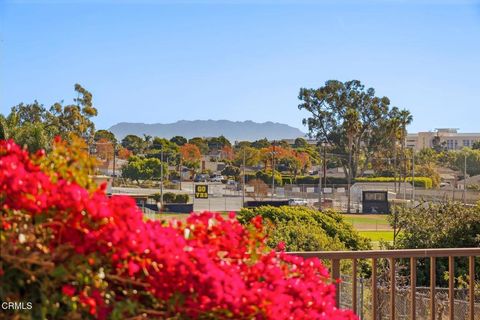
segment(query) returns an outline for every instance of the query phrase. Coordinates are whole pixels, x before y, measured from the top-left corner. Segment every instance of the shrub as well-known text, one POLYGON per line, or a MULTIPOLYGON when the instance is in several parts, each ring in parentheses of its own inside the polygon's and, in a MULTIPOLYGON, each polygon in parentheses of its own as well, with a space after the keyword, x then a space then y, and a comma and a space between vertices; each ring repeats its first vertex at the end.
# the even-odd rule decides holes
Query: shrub
MULTIPOLYGON (((189 195, 187 194, 176 194, 171 192, 167 192, 163 194, 163 202, 166 203, 188 203, 189 201, 189 195)), ((157 203, 161 201, 161 195, 160 193, 156 193, 150 196, 150 197, 154 199, 157 203)))
POLYGON ((34 302, 29 318, 66 319, 187 318, 243 318, 284 319, 288 318, 321 319, 354 319, 352 312, 335 309, 334 286, 329 282, 327 270, 318 259, 305 259, 270 250, 266 246, 261 217, 253 218, 249 227, 244 227, 231 215, 227 220, 214 213, 193 214, 183 223, 173 221, 166 223, 145 219, 130 197, 108 197, 104 194, 105 186, 90 191, 79 185, 69 168, 50 166, 39 168, 44 156, 31 156, 12 142, 0 142, 0 218, 2 258, 0 263, 1 301, 30 301, 34 302))
POLYGON ((298 176, 297 179, 296 183, 299 184, 309 184, 314 185, 312 184, 318 185, 319 181, 319 178, 314 176, 298 176))
POLYGON ((163 202, 166 203, 175 203, 176 201, 176 197, 177 197, 175 193, 167 192, 163 194, 163 202))
MULTIPOLYGON (((296 183, 299 184, 303 184, 318 185, 319 181, 319 180, 318 176, 298 176, 297 179, 296 183)), ((347 178, 329 177, 327 175, 327 185, 343 185, 348 183, 347 178)), ((322 179, 322 185, 324 182, 323 177, 322 179)))
MULTIPOLYGON (((272 183, 272 172, 270 171, 257 171, 255 175, 257 179, 259 179, 263 181, 266 184, 270 186, 272 183)), ((275 184, 275 186, 281 186, 282 184, 282 178, 280 173, 276 171, 275 172, 274 178, 275 184)))
POLYGON ((293 178, 290 176, 282 176, 282 185, 291 184, 293 183, 293 178))
MULTIPOLYGON (((390 182, 401 181, 397 178, 395 181, 395 177, 359 177, 355 179, 355 182, 390 182)), ((413 185, 416 187, 421 187, 427 189, 431 189, 433 184, 431 178, 425 177, 415 177, 413 180, 413 185)), ((408 177, 407 176, 406 181, 411 183, 412 181, 412 177, 408 177)))
MULTIPOLYGON (((469 208, 458 202, 449 202, 445 203, 424 203, 414 208, 395 206, 389 216, 390 225, 395 228, 397 234, 395 244, 395 248, 408 249, 441 248, 455 248, 480 247, 480 203, 473 207, 469 208)), ((448 262, 444 259, 438 259, 437 266, 437 278, 441 285, 448 285, 443 273, 448 270, 448 262)), ((468 267, 465 260, 457 259, 455 269, 457 275, 468 274, 468 267)), ((418 275, 419 285, 428 285, 428 268, 419 268, 418 275)), ((480 278, 480 271, 477 267, 475 279, 480 278)))
POLYGON ((189 201, 189 195, 187 194, 177 194, 175 198, 175 203, 188 203, 189 201))
MULTIPOLYGON (((275 241, 284 241, 286 245, 287 251, 331 250, 342 249, 344 248, 353 250, 370 249, 369 240, 361 236, 353 229, 352 225, 344 221, 342 216, 338 213, 332 210, 320 211, 304 207, 292 207, 288 206, 280 207, 265 206, 256 208, 242 209, 237 217, 242 224, 247 224, 252 218, 258 215, 262 217, 266 223, 274 224, 272 228, 267 228, 270 239, 275 239, 275 241), (316 231, 317 235, 310 235, 307 233, 316 231), (299 232, 298 238, 294 233, 299 232), (309 243, 305 239, 313 241, 309 243)), ((270 242, 271 247, 275 245, 275 242, 270 242)))
POLYGON ((221 172, 222 175, 229 177, 233 177, 236 179, 240 176, 241 172, 240 168, 231 165, 227 165, 221 172))

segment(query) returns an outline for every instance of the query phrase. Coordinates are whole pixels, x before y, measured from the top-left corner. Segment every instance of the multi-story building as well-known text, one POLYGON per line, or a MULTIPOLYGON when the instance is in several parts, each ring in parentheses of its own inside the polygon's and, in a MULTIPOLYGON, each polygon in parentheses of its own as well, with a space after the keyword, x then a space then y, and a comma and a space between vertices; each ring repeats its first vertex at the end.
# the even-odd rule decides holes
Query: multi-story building
POLYGON ((441 128, 434 131, 414 133, 408 134, 406 144, 407 147, 419 151, 425 148, 431 148, 437 145, 448 150, 459 150, 465 147, 471 147, 475 142, 480 141, 480 133, 459 133, 457 129, 447 128, 441 128))

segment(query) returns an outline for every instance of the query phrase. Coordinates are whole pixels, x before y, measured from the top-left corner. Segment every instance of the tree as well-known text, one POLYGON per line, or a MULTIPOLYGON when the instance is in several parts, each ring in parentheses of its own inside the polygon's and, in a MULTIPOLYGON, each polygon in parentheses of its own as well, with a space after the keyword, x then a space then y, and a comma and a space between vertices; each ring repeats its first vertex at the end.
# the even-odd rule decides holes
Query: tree
POLYGON ((271 145, 267 138, 262 138, 264 139, 257 140, 251 143, 251 146, 255 148, 260 149, 265 148, 271 145))
POLYGON ((309 111, 311 116, 303 120, 304 125, 308 126, 310 137, 314 137, 319 141, 327 143, 332 153, 339 155, 339 160, 344 168, 346 177, 355 178, 358 174, 359 164, 363 162, 360 174, 367 169, 375 153, 389 142, 390 137, 385 134, 388 126, 390 100, 386 97, 378 98, 373 88, 366 89, 357 79, 343 83, 335 80, 328 80, 323 87, 316 89, 300 89, 299 98, 301 102, 298 107, 301 110, 309 111))
POLYGON ((178 152, 178 145, 164 138, 156 137, 154 137, 151 144, 151 149, 163 150, 166 152, 174 153, 178 152))
POLYGON ((65 105, 61 103, 55 103, 50 109, 48 124, 54 126, 58 129, 58 133, 67 140, 72 133, 84 139, 89 143, 93 140, 95 130, 95 126, 91 118, 97 115, 97 109, 93 106, 92 95, 90 92, 77 83, 74 87, 79 97, 74 99, 75 104, 65 105))
POLYGON ((122 139, 121 144, 122 146, 135 154, 138 154, 143 152, 145 148, 145 144, 143 139, 135 135, 127 135, 122 139))
POLYGON ((112 141, 106 138, 102 138, 97 141, 96 142, 95 147, 96 145, 96 154, 98 158, 105 160, 108 162, 109 160, 113 159, 114 149, 114 145, 112 141))
POLYGON ((224 147, 231 147, 231 144, 229 140, 222 135, 218 137, 214 137, 207 140, 209 151, 216 151, 220 150, 224 147))
POLYGON ((240 168, 236 167, 237 166, 227 165, 221 172, 221 174, 228 177, 234 177, 236 180, 240 176, 241 172, 240 168))
POLYGON ((288 170, 293 177, 294 181, 296 181, 297 176, 300 172, 302 165, 302 164, 299 158, 297 157, 296 157, 293 153, 288 156, 281 159, 280 160, 280 164, 284 165, 288 170))
POLYGON ((89 143, 92 142, 95 128, 91 118, 97 115, 97 110, 92 104, 92 94, 77 83, 74 88, 78 95, 78 98, 74 99, 75 104, 63 106, 62 103, 56 103, 48 110, 36 100, 31 104, 27 104, 21 103, 11 108, 10 114, 6 116, 0 115, 0 138, 5 139, 11 139, 33 151, 41 149, 50 149, 53 138, 59 134, 64 140, 71 141, 71 137, 75 135, 82 138, 89 143))
POLYGON ((192 171, 192 173, 198 168, 200 167, 201 154, 200 150, 197 145, 188 143, 180 147, 180 153, 182 158, 182 162, 185 166, 189 167, 192 171))
MULTIPOLYGON (((407 136, 406 126, 412 122, 413 118, 410 113, 406 110, 400 110, 396 107, 393 107, 389 114, 388 127, 389 135, 391 138, 391 146, 393 150, 394 163, 393 166, 393 171, 395 179, 396 179, 400 172, 400 177, 403 176, 403 180, 405 184, 407 172, 407 161, 408 161, 405 150, 406 134, 407 136), (398 153, 400 153, 400 164, 398 161, 398 153), (400 144, 400 150, 398 150, 398 144, 400 144)), ((397 185, 395 180, 395 189, 397 185)))
POLYGON ((10 114, 7 116, 0 115, 0 140, 13 139, 18 144, 27 148, 31 153, 41 149, 46 149, 50 139, 54 137, 46 132, 44 123, 35 120, 40 119, 41 121, 44 117, 43 112, 46 112, 41 105, 36 102, 31 105, 27 105, 21 104, 12 108, 10 114))
POLYGON ((233 160, 235 155, 233 150, 231 146, 225 145, 221 150, 221 158, 224 160, 229 161, 233 160))
POLYGON ((268 185, 262 180, 260 179, 253 179, 248 181, 248 186, 253 188, 253 192, 248 192, 248 196, 253 198, 256 202, 258 200, 262 201, 265 198, 267 197, 269 189, 268 185))
POLYGON ((466 161, 466 169, 467 175, 471 176, 480 175, 480 150, 476 150, 468 148, 465 148, 460 151, 450 152, 454 157, 453 165, 451 167, 462 172, 462 176, 465 169, 465 159, 466 161))
POLYGON ((188 142, 186 138, 182 136, 175 136, 170 139, 170 142, 174 143, 178 146, 182 146, 188 142))
POLYGON ((477 141, 472 144, 472 149, 476 150, 480 150, 480 141, 477 141))
POLYGON ((278 146, 280 146, 285 149, 290 149, 290 144, 285 140, 281 140, 277 142, 278 146))
POLYGON ((105 139, 112 142, 113 144, 117 143, 117 140, 115 136, 112 132, 107 130, 102 129, 97 131, 96 130, 94 137, 94 141, 98 141, 102 139, 105 139))
POLYGON ((307 141, 303 138, 300 137, 295 139, 293 147, 296 148, 306 148, 308 145, 307 141))
POLYGON ((140 181, 146 181, 154 179, 159 179, 161 176, 161 167, 163 164, 163 172, 167 172, 167 168, 166 163, 162 163, 159 159, 153 158, 141 158, 137 156, 133 156, 128 159, 127 164, 122 167, 122 177, 128 179, 135 181, 140 185, 140 181))
POLYGON ((240 149, 246 147, 251 147, 251 142, 249 141, 241 141, 235 144, 235 149, 240 149))
POLYGON ((200 137, 195 137, 191 139, 189 139, 188 143, 191 144, 196 145, 199 149, 202 155, 203 154, 207 154, 209 150, 209 148, 206 140, 200 137))
POLYGON ((27 148, 30 152, 34 152, 41 149, 46 149, 50 141, 50 137, 46 133, 42 124, 43 123, 36 122, 34 123, 26 123, 15 131, 14 139, 18 144, 27 148))
MULTIPOLYGON (((395 230, 396 238, 394 244, 395 248, 404 249, 447 248, 459 248, 476 247, 480 246, 480 204, 476 206, 469 208, 458 202, 447 202, 445 203, 424 203, 414 208, 396 206, 392 208, 392 212, 389 217, 389 223, 395 230)), ((447 262, 441 259, 438 264, 437 272, 437 276, 440 281, 445 283, 442 274, 447 268, 447 262)), ((427 281, 427 272, 428 268, 418 268, 419 272, 419 285, 424 285, 427 281)), ((458 274, 466 273, 466 263, 457 261, 455 269, 458 274), (464 272, 460 272, 463 268, 464 272)), ((476 278, 480 275, 478 268, 476 278)))
POLYGON ((132 156, 132 152, 127 149, 123 147, 120 147, 118 150, 118 158, 121 159, 126 160, 130 157, 132 156))
POLYGON ((274 163, 274 162, 278 163, 284 158, 290 155, 290 150, 280 146, 274 145, 268 145, 270 146, 260 149, 260 159, 264 164, 265 171, 268 167, 270 164, 270 168, 274 163))
POLYGON ((252 147, 246 146, 244 146, 244 147, 236 149, 233 163, 237 166, 239 167, 243 166, 244 159, 245 157, 245 165, 248 166, 257 166, 260 161, 260 153, 258 149, 252 147))

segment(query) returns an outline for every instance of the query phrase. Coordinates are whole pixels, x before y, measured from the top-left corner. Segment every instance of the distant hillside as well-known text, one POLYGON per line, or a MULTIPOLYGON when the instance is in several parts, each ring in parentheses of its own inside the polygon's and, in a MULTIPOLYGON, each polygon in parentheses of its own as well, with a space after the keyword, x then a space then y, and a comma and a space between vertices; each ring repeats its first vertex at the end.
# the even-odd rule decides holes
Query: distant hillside
POLYGON ((251 141, 266 138, 270 140, 279 139, 290 139, 304 136, 305 134, 298 129, 285 124, 269 122, 262 123, 258 123, 251 121, 245 121, 211 120, 203 120, 187 121, 183 120, 174 123, 164 124, 156 123, 158 124, 130 123, 124 122, 116 124, 109 129, 116 135, 117 139, 123 139, 126 135, 131 134, 142 136, 144 134, 162 137, 170 139, 171 137, 179 135, 187 138, 198 137, 214 137, 223 135, 231 141, 238 141, 247 140, 251 141))

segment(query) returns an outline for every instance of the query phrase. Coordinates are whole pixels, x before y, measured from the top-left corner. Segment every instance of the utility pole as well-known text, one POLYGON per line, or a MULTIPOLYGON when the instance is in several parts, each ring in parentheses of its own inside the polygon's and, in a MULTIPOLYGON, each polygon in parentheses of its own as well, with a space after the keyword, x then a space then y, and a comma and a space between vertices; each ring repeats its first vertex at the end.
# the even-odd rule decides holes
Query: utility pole
MULTIPOLYGON (((327 186, 327 166, 326 149, 326 142, 324 142, 323 149, 323 170, 324 184, 324 188, 328 187, 327 186)), ((325 193, 324 195, 324 201, 325 199, 325 193)))
POLYGON ((113 164, 112 181, 112 188, 115 184, 116 170, 116 145, 117 145, 115 141, 113 143, 113 164))
POLYGON ((242 185, 242 208, 244 207, 245 203, 245 191, 246 185, 245 187, 246 180, 245 176, 246 158, 246 151, 244 146, 243 151, 243 168, 242 185))
POLYGON ((351 189, 351 184, 352 166, 352 153, 350 149, 349 153, 349 157, 348 176, 348 196, 347 213, 351 213, 351 189))
POLYGON ((404 150, 403 155, 403 175, 403 200, 406 200, 406 188, 407 170, 407 158, 404 150))
POLYGON ((275 175, 274 177, 275 171, 275 141, 273 141, 273 145, 272 160, 272 184, 271 197, 272 202, 274 198, 275 188, 275 175))
POLYGON ((465 151, 464 160, 464 184, 463 193, 464 205, 466 205, 467 199, 466 199, 467 181, 467 154, 465 151))
POLYGON ((415 199, 415 152, 413 148, 412 150, 412 203, 414 203, 415 199))
POLYGON ((183 154, 179 153, 179 175, 180 189, 181 192, 182 188, 182 172, 183 174, 182 167, 182 155, 183 154))
POLYGON ((161 179, 160 184, 161 182, 160 189, 161 196, 160 198, 160 202, 163 210, 163 164, 164 166, 163 159, 163 147, 161 150, 161 165, 160 169, 161 173, 161 179))
POLYGON ((169 181, 169 158, 170 154, 168 153, 167 153, 167 159, 166 163, 167 167, 166 178, 167 181, 169 181))
MULTIPOLYGON (((321 169, 319 164, 318 173, 319 180, 318 185, 318 198, 319 208, 320 212, 323 208, 322 203, 322 182, 321 169)), ((321 153, 321 149, 319 147, 319 154, 321 153)))

